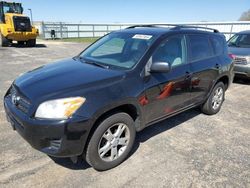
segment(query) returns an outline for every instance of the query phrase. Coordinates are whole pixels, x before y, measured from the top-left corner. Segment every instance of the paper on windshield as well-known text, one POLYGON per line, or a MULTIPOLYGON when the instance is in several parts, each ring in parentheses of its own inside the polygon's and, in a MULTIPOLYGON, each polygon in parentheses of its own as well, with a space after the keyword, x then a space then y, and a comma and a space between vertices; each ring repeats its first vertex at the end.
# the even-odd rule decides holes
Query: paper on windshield
POLYGON ((152 35, 147 35, 137 34, 135 35, 131 38, 136 39, 140 39, 147 40, 151 39, 152 35))

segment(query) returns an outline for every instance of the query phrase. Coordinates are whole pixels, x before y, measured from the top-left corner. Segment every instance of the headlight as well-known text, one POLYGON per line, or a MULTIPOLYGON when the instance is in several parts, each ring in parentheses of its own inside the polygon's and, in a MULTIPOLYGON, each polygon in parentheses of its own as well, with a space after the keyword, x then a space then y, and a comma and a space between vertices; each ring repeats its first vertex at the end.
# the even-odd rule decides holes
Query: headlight
POLYGON ((247 56, 247 63, 250 63, 250 56, 247 56))
POLYGON ((37 118, 56 119, 66 119, 70 117, 85 101, 86 99, 82 97, 74 97, 70 98, 66 98, 54 100, 47 101, 40 104, 35 114, 36 119, 37 118))

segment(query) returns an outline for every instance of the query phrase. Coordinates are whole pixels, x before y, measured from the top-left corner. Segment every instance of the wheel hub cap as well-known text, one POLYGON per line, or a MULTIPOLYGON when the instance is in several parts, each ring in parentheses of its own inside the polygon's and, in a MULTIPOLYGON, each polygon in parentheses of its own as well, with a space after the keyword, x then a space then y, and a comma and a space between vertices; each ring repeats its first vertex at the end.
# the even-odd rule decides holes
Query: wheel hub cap
POLYGON ((129 129, 126 124, 122 123, 118 123, 113 125, 105 131, 99 142, 98 149, 99 156, 102 160, 107 161, 113 161, 120 157, 124 152, 127 148, 128 142, 129 144, 130 134, 129 129))
POLYGON ((115 138, 114 138, 111 143, 111 144, 113 147, 117 147, 119 142, 119 139, 115 138))
POLYGON ((219 87, 215 90, 214 95, 212 99, 212 108, 215 110, 217 110, 220 106, 223 100, 223 89, 220 87, 219 87))

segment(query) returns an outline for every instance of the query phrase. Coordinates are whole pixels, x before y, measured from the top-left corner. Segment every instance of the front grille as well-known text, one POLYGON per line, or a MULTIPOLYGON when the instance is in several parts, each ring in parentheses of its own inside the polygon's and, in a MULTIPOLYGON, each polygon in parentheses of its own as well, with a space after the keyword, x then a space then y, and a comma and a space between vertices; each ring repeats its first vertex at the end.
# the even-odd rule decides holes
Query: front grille
POLYGON ((13 19, 15 31, 27 32, 31 32, 32 30, 30 20, 28 17, 14 16, 13 19))
POLYGON ((240 57, 238 56, 234 58, 234 63, 237 64, 242 64, 246 65, 248 62, 246 57, 240 57))
POLYGON ((24 113, 27 114, 31 105, 31 103, 25 98, 27 97, 25 97, 18 92, 17 91, 14 87, 13 85, 10 90, 10 95, 12 103, 20 110, 24 113))

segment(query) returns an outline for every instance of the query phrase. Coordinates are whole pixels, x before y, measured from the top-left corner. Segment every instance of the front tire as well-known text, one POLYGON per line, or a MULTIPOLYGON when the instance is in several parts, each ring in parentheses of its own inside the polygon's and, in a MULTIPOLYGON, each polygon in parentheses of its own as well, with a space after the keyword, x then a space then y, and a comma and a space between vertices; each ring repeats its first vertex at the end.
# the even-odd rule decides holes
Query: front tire
POLYGON ((18 45, 23 46, 25 43, 25 41, 18 41, 18 43, 17 41, 18 45))
POLYGON ((205 103, 201 106, 201 111, 206 114, 208 115, 212 115, 218 113, 220 111, 222 104, 224 100, 225 94, 225 86, 222 82, 218 82, 214 87, 209 97, 205 103))
POLYGON ((6 47, 9 46, 9 42, 8 39, 6 39, 0 32, 0 44, 2 47, 6 47))
POLYGON ((26 43, 28 47, 35 47, 36 45, 36 39, 31 39, 26 42, 26 43))
POLYGON ((113 168, 117 166, 125 160, 132 148, 135 138, 136 132, 134 122, 132 118, 128 114, 124 113, 117 113, 107 118, 101 122, 93 134, 91 138, 87 147, 86 154, 86 161, 95 169, 100 171, 107 170, 113 168))

